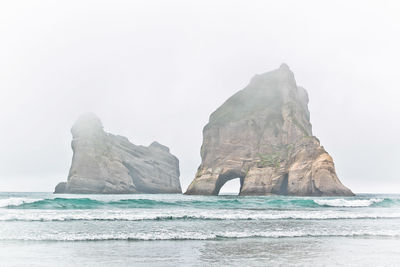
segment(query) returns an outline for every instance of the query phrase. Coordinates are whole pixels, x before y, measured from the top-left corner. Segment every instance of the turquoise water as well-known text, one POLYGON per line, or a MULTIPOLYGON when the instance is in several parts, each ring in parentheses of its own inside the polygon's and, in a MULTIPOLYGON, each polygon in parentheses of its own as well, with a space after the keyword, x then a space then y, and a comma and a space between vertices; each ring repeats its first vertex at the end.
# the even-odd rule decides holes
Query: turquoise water
POLYGON ((192 265, 196 266, 211 265, 306 265, 396 265, 400 264, 400 195, 361 194, 355 197, 281 197, 275 196, 261 197, 217 196, 151 195, 54 195, 50 193, 0 193, 0 265, 66 265, 133 265, 192 265), (72 259, 63 261, 67 254, 72 259))

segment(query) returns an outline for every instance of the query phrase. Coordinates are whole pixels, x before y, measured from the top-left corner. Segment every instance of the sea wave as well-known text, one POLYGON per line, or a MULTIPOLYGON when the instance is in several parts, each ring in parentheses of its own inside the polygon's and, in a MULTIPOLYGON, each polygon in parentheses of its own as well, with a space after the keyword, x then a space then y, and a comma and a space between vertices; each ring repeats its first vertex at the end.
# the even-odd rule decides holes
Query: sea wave
POLYGON ((213 220, 217 221, 234 220, 256 220, 260 221, 265 220, 329 220, 352 219, 400 219, 400 210, 379 211, 375 212, 363 211, 354 212, 343 210, 316 210, 312 211, 308 210, 266 210, 262 211, 240 210, 198 210, 194 209, 186 210, 155 210, 157 211, 147 209, 140 212, 135 211, 113 210, 107 210, 103 211, 99 210, 85 211, 25 211, 15 210, 4 213, 0 213, 0 221, 37 221, 41 222, 52 221, 152 221, 195 220, 213 220))
POLYGON ((324 199, 312 200, 319 205, 323 206, 338 207, 368 207, 376 203, 379 203, 384 201, 385 199, 380 198, 364 199, 355 199, 349 200, 345 199, 341 198, 343 199, 324 199))
POLYGON ((116 240, 139 241, 175 240, 208 240, 231 239, 256 238, 285 238, 308 237, 366 237, 370 236, 389 237, 400 237, 400 231, 376 231, 360 230, 358 231, 327 232, 309 231, 276 231, 254 232, 240 232, 232 231, 203 233, 199 232, 171 232, 141 233, 129 234, 125 233, 115 234, 57 234, 50 234, 22 236, 1 236, 0 240, 13 240, 36 241, 109 241, 116 240))
POLYGON ((21 198, 9 198, 5 199, 0 199, 0 208, 7 207, 17 207, 25 204, 39 202, 37 201, 41 201, 44 199, 39 199, 21 198))
POLYGON ((350 198, 323 198, 279 197, 227 198, 227 199, 214 197, 214 198, 195 199, 191 198, 186 199, 182 198, 168 200, 168 199, 155 200, 157 199, 138 198, 110 200, 103 200, 87 198, 50 198, 42 199, 16 198, 0 199, 0 208, 15 209, 37 209, 50 210, 59 209, 63 210, 68 209, 122 209, 151 208, 155 209, 160 207, 185 208, 189 207, 207 209, 252 209, 256 210, 275 209, 317 208, 326 207, 330 208, 339 207, 355 208, 360 207, 383 207, 400 206, 400 200, 388 198, 364 198, 360 199, 350 198))

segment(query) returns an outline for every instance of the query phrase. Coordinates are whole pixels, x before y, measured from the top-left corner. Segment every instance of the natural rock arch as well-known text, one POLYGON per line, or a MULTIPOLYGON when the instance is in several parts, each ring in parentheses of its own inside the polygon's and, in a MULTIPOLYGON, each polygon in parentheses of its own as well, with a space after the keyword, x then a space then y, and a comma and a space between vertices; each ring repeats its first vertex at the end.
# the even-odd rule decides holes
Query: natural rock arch
POLYGON ((267 195, 272 194, 310 196, 350 196, 354 194, 339 181, 336 174, 333 160, 321 145, 318 139, 312 135, 312 130, 308 108, 308 94, 304 88, 297 86, 294 76, 286 64, 282 64, 279 69, 253 77, 249 85, 231 97, 210 116, 209 123, 203 128, 203 142, 201 150, 202 162, 193 181, 188 188, 186 194, 200 195, 217 195, 223 184, 230 179, 240 177, 241 181, 240 195, 267 195))

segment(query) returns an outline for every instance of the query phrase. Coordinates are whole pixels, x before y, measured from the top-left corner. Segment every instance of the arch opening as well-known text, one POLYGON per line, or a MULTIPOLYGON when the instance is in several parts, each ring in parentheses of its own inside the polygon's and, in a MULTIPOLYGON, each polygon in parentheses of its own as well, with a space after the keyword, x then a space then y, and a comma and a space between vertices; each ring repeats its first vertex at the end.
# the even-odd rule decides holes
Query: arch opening
POLYGON ((241 188, 242 184, 241 178, 237 177, 238 178, 234 178, 227 181, 221 186, 219 191, 218 191, 217 195, 239 195, 240 193, 241 188))
POLYGON ((230 171, 220 174, 216 182, 214 190, 213 195, 219 195, 220 191, 220 190, 228 181, 235 180, 239 179, 239 190, 234 190, 234 189, 238 187, 234 185, 236 184, 237 186, 237 182, 233 181, 233 182, 230 186, 230 182, 228 185, 228 189, 232 186, 234 191, 234 192, 238 192, 237 194, 239 195, 241 191, 243 184, 245 174, 239 171, 234 170, 230 170, 230 171))

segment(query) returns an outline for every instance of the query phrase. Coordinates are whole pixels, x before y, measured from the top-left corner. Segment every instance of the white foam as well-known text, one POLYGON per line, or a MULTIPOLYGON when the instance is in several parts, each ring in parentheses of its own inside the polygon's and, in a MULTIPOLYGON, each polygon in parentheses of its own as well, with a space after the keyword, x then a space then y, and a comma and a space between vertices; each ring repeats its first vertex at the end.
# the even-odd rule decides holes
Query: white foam
POLYGON ((282 231, 265 231, 261 232, 247 231, 240 232, 234 231, 220 231, 205 233, 189 231, 187 232, 163 232, 141 233, 126 233, 104 234, 74 233, 59 233, 55 234, 51 233, 44 233, 40 235, 34 235, 36 234, 22 236, 20 235, 16 236, 12 235, 8 236, 0 236, 0 240, 33 240, 37 241, 41 240, 52 241, 93 241, 116 240, 144 240, 148 241, 161 240, 210 240, 224 238, 282 238, 305 237, 342 237, 371 236, 400 237, 400 232, 391 230, 369 231, 371 230, 339 231, 320 231, 298 230, 291 231, 284 230, 282 231))
POLYGON ((361 199, 353 200, 348 200, 341 198, 343 199, 324 199, 312 200, 319 205, 325 206, 338 207, 367 207, 372 205, 372 204, 381 202, 385 199, 372 198, 374 199, 365 199, 359 200, 361 199))
POLYGON ((383 209, 377 210, 361 210, 356 212, 352 210, 327 209, 323 210, 212 210, 190 209, 192 210, 178 209, 165 210, 161 209, 140 209, 140 213, 137 209, 129 210, 119 210, 121 209, 110 210, 33 210, 10 209, 0 213, 0 221, 72 221, 85 220, 89 221, 96 220, 123 221, 162 220, 258 220, 278 220, 287 219, 310 220, 350 219, 373 219, 400 218, 400 209, 392 210, 383 209))
POLYGON ((20 198, 9 198, 7 199, 0 199, 0 207, 18 206, 23 204, 26 203, 31 203, 42 200, 44 199, 38 199, 20 198))

